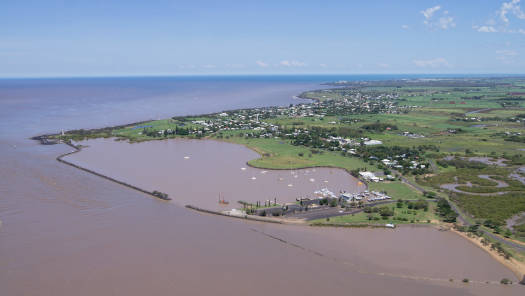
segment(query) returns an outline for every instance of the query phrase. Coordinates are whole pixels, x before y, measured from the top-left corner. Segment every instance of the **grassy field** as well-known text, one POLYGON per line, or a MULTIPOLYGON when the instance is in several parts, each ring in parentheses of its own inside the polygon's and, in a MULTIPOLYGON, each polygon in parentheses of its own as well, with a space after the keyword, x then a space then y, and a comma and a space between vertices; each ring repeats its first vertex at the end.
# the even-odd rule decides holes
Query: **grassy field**
POLYGON ((399 181, 391 181, 387 182, 374 182, 369 184, 369 191, 383 191, 385 192, 394 199, 405 199, 403 200, 412 199, 418 199, 423 197, 422 193, 421 193, 409 186, 399 181))
POLYGON ((438 219, 434 212, 436 204, 430 203, 427 211, 422 209, 416 210, 408 208, 406 203, 399 209, 395 203, 384 206, 376 206, 377 208, 388 207, 394 211, 394 215, 385 218, 378 213, 367 213, 363 212, 343 216, 333 217, 328 220, 322 219, 312 221, 313 224, 323 223, 346 224, 373 224, 390 223, 397 224, 420 223, 427 223, 438 220, 438 219))
MULTIPOLYGON (((171 119, 166 119, 150 121, 126 127, 113 130, 111 135, 117 137, 125 138, 133 142, 152 140, 152 138, 144 134, 144 130, 153 130, 157 131, 170 129, 174 130, 178 127, 189 128, 195 128, 199 126, 190 121, 197 120, 201 120, 204 118, 194 117, 188 117, 183 123, 177 120, 171 119)), ((169 138, 177 137, 174 135, 170 135, 169 138)))
POLYGON ((420 185, 431 187, 435 190, 440 190, 441 184, 465 184, 469 181, 473 186, 459 186, 455 188, 472 194, 464 194, 453 192, 449 193, 450 199, 460 206, 463 210, 473 218, 483 221, 490 220, 500 225, 504 225, 506 220, 519 213, 525 211, 525 185, 518 181, 508 178, 509 173, 513 171, 512 169, 490 166, 480 169, 464 168, 449 170, 430 177, 420 178, 418 181, 420 185), (510 186, 504 187, 496 187, 497 183, 493 180, 500 180, 505 182, 510 186), (476 195, 476 193, 496 193, 498 192, 509 192, 505 194, 485 196, 483 195, 476 195), (492 180, 478 177, 481 175, 488 175, 492 176, 492 180))
MULTIPOLYGON (((329 128, 349 127, 358 130, 364 125, 373 122, 383 122, 398 126, 398 131, 372 132, 363 131, 362 136, 384 141, 385 145, 395 145, 408 147, 422 145, 437 145, 442 152, 451 153, 464 152, 467 148, 481 155, 494 152, 498 154, 507 153, 517 154, 524 144, 505 141, 500 137, 494 137, 492 134, 508 132, 523 132, 523 123, 492 121, 475 122, 454 121, 452 114, 464 115, 468 108, 456 109, 443 109, 421 108, 406 114, 370 114, 350 115, 342 117, 326 117, 322 120, 310 118, 279 118, 268 121, 283 126, 293 126, 299 128, 307 128, 314 126, 329 128), (410 138, 402 135, 403 131, 423 135, 425 138, 410 138), (453 135, 447 131, 451 130, 461 130, 453 135), (481 124, 487 127, 472 127, 481 124), (329 122, 336 122, 335 124, 329 122), (352 123, 348 122, 357 121, 352 123)), ((489 112, 476 114, 478 118, 499 116, 510 117, 525 113, 523 109, 506 110, 502 109, 496 109, 489 112)))
POLYGON ((506 220, 517 214, 525 211, 525 195, 523 192, 519 193, 514 192, 502 195, 494 196, 484 196, 465 194, 459 194, 455 193, 451 194, 451 199, 455 202, 469 214, 473 217, 482 220, 490 220, 500 225, 504 225, 506 220))
POLYGON ((282 169, 299 168, 320 166, 337 167, 349 170, 360 168, 365 168, 373 170, 378 168, 369 164, 356 157, 342 156, 341 153, 326 151, 316 151, 307 147, 291 145, 288 140, 277 139, 251 138, 246 139, 242 137, 232 136, 227 139, 223 138, 222 140, 243 145, 258 152, 262 156, 249 162, 249 164, 259 168, 274 169, 282 169))

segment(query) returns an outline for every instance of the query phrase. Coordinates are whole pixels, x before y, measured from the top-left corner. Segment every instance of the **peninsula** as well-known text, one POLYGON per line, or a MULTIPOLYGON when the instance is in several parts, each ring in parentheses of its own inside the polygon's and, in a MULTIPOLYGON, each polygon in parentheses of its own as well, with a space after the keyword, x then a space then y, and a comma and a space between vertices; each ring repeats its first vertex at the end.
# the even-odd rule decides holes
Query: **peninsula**
POLYGON ((255 168, 288 170, 318 167, 331 167, 344 169, 367 185, 366 192, 334 192, 324 188, 309 198, 300 198, 294 203, 282 204, 269 200, 254 203, 239 201, 237 210, 244 215, 302 219, 313 225, 334 226, 388 225, 409 224, 433 224, 450 227, 505 260, 511 261, 522 274, 525 249, 525 134, 525 78, 498 78, 418 79, 411 80, 331 82, 323 89, 304 92, 298 97, 307 100, 294 105, 232 110, 204 115, 175 117, 120 126, 86 130, 75 130, 37 137, 44 144, 63 142, 69 143, 98 138, 112 138, 134 142, 179 138, 210 139, 244 145, 262 156, 247 163, 255 168))

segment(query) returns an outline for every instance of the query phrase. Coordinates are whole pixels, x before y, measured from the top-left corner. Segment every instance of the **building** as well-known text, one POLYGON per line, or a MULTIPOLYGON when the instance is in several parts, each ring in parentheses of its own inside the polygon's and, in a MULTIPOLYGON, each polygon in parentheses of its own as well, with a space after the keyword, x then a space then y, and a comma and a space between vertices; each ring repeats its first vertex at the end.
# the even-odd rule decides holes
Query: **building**
POLYGON ((363 197, 362 196, 358 194, 354 194, 345 192, 340 195, 340 199, 341 198, 348 202, 357 201, 359 201, 363 199, 363 197))
POLYGON ((364 145, 370 146, 373 145, 379 145, 383 144, 382 141, 378 140, 367 140, 369 141, 364 141, 364 145))
POLYGON ((364 179, 368 181, 377 182, 379 181, 379 179, 374 173, 367 171, 363 172, 359 172, 359 175, 364 179))

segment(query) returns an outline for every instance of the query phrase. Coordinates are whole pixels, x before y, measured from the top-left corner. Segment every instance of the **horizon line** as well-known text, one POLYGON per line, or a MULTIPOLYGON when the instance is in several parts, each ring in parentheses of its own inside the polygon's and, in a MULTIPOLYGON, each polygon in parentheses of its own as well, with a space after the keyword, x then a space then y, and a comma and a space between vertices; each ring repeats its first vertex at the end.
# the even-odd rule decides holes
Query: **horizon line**
POLYGON ((416 72, 412 73, 407 73, 236 73, 198 73, 176 74, 134 74, 130 75, 122 74, 96 75, 75 75, 25 76, 0 76, 0 80, 31 79, 65 79, 100 78, 159 78, 182 77, 215 77, 264 76, 357 76, 361 75, 366 76, 370 75, 393 76, 413 75, 422 76, 426 75, 431 76, 453 76, 455 75, 466 76, 470 75, 475 76, 501 76, 518 77, 525 76, 525 73, 455 73, 432 73, 416 72))

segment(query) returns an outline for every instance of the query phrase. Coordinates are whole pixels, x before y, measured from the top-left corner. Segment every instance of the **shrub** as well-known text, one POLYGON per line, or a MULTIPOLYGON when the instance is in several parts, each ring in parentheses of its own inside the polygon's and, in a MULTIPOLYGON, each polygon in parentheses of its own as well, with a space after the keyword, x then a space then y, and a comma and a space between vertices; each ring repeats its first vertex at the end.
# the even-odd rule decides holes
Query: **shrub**
POLYGON ((388 207, 384 206, 379 209, 379 214, 383 217, 393 216, 394 214, 394 210, 388 207))
POLYGON ((451 223, 455 222, 458 215, 457 213, 453 211, 450 205, 446 199, 440 198, 437 203, 437 206, 436 211, 438 215, 442 217, 443 221, 451 223))
POLYGON ((431 191, 425 191, 424 194, 425 197, 430 198, 436 198, 436 193, 431 191))
POLYGON ((398 130, 398 127, 395 125, 386 123, 376 122, 377 123, 366 124, 362 126, 363 129, 371 131, 380 132, 387 130, 389 128, 392 130, 398 130))
POLYGON ((496 196, 481 196, 462 194, 454 194, 450 196, 454 201, 471 215, 475 217, 489 220, 492 225, 489 226, 484 223, 485 226, 492 228, 496 226, 504 225, 505 220, 521 212, 525 211, 525 195, 517 192, 510 193, 496 196))

